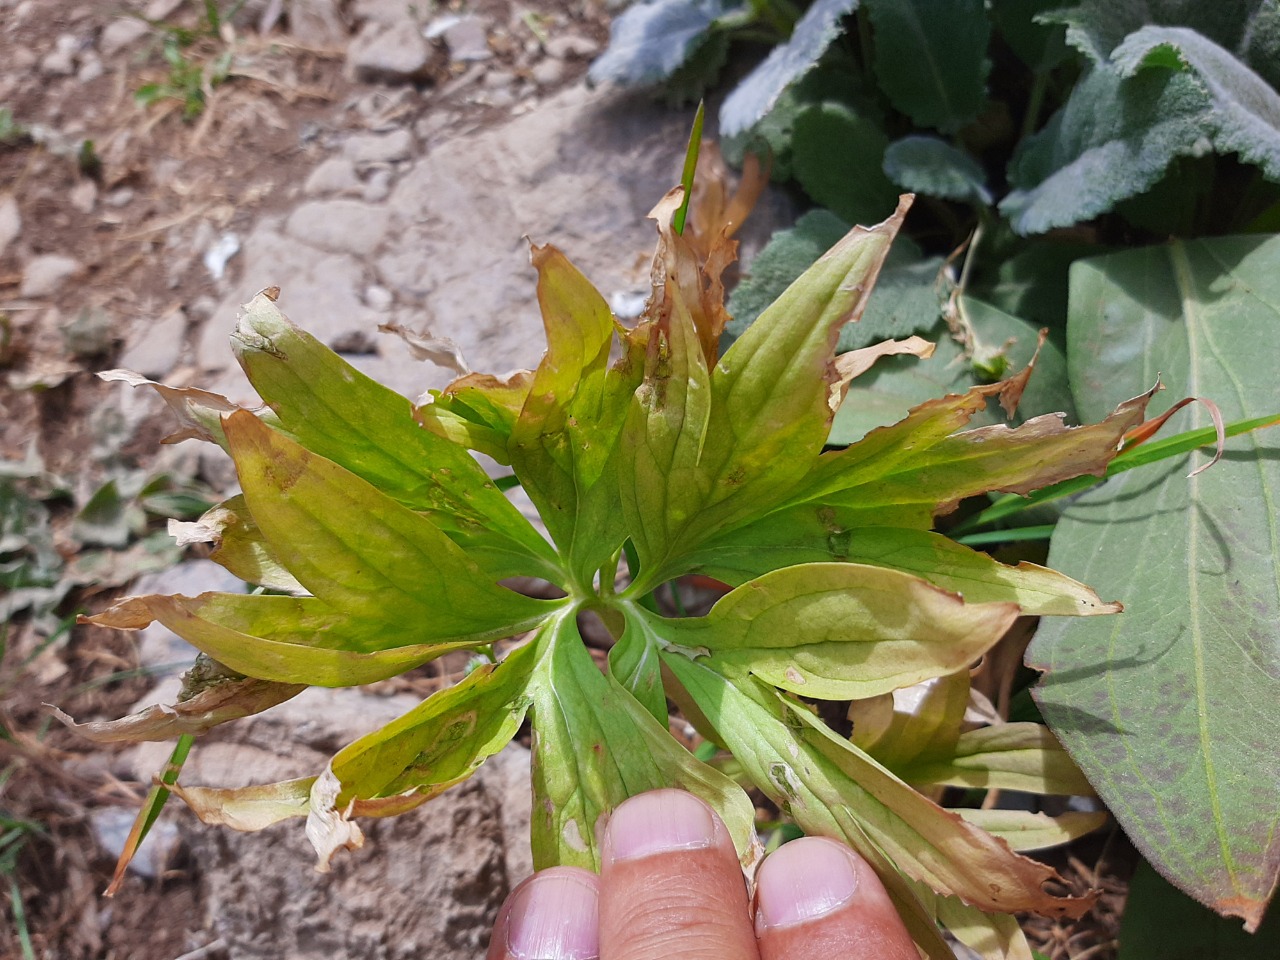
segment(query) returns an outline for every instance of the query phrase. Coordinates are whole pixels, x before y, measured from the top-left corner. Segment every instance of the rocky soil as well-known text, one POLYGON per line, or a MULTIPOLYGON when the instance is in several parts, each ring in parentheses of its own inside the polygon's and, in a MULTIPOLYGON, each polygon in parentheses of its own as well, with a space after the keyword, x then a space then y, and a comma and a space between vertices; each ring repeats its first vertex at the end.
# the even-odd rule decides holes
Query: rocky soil
MULTIPOLYGON (((93 371, 121 366, 175 385, 201 385, 245 402, 254 399, 227 346, 238 308, 263 286, 279 285, 283 310, 370 374, 415 397, 455 375, 420 361, 384 324, 454 340, 474 370, 535 366, 542 348, 526 239, 559 244, 626 315, 642 303, 653 234, 643 215, 677 178, 690 115, 582 86, 586 65, 607 37, 607 10, 594 0, 412 4, 402 0, 251 0, 214 30, 201 3, 176 0, 95 4, 65 0, 0 0, 0 452, 7 464, 34 463, 66 489, 46 502, 55 548, 71 568, 88 542, 74 511, 109 477, 166 474, 213 496, 234 492, 235 476, 220 453, 190 442, 159 449, 169 421, 151 394, 95 379, 93 371)), ((253 836, 206 828, 173 803, 114 900, 99 897, 139 801, 167 756, 167 744, 116 751, 91 748, 51 724, 42 702, 56 702, 86 720, 165 700, 193 651, 157 625, 137 637, 88 628, 58 634, 10 598, 1 667, 0 814, 40 824, 12 866, 35 956, 64 958, 472 958, 480 955, 497 905, 528 869, 528 751, 514 744, 468 784, 402 818, 373 825, 365 848, 320 877, 301 829, 290 824, 253 836)), ((311 691, 277 710, 202 739, 186 767, 183 782, 236 785, 315 773, 335 748, 404 711, 449 678, 427 672, 367 691, 311 691)), ((101 607, 112 591, 193 593, 246 587, 198 556, 135 581, 136 571, 169 565, 136 549, 108 553, 100 574, 80 578, 60 611, 101 607)), ((23 955, 11 907, 0 930, 0 956, 23 955)))

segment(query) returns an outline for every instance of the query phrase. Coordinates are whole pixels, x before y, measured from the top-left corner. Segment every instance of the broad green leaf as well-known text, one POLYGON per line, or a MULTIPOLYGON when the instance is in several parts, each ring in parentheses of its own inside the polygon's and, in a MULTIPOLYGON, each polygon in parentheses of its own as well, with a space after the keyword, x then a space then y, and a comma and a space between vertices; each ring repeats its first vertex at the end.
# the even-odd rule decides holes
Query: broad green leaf
POLYGON ((985 82, 990 63, 985 59, 991 29, 982 0, 866 0, 874 30, 875 68, 882 89, 897 109, 909 116, 918 127, 934 127, 948 133, 959 130, 977 117, 986 100, 985 82))
POLYGON ((487 374, 472 373, 454 380, 442 391, 432 391, 433 401, 415 408, 415 418, 427 429, 451 441, 486 454, 502 464, 510 465, 510 436, 516 420, 526 400, 533 381, 533 371, 521 370, 504 379, 487 374))
POLYGON ((1273 960, 1280 952, 1280 918, 1274 913, 1252 934, 1242 930, 1238 921, 1216 915, 1172 886, 1145 861, 1140 861, 1131 881, 1120 930, 1119 960, 1273 960))
POLYGON ((883 168, 888 139, 875 121, 864 117, 840 103, 829 102, 806 109, 795 120, 792 142, 793 176, 811 198, 850 224, 877 223, 890 214, 897 203, 898 191, 885 175, 883 168))
POLYGON ((661 724, 667 724, 669 719, 659 656, 659 640, 648 620, 626 611, 624 632, 608 654, 609 674, 616 682, 630 693, 661 724))
MULTIPOLYGON (((712 370, 709 394, 699 388, 664 386, 668 398, 683 390, 682 407, 663 410, 661 421, 650 418, 645 444, 672 447, 677 427, 682 437, 706 417, 701 441, 683 440, 681 461, 653 459, 653 470, 686 470, 680 477, 666 476, 664 486, 680 500, 661 509, 652 499, 627 517, 641 560, 640 580, 631 587, 633 593, 646 591, 666 579, 678 557, 708 535, 747 520, 801 479, 826 438, 832 413, 829 392, 835 375, 831 361, 840 327, 860 314, 870 286, 904 217, 909 200, 905 197, 893 217, 876 227, 854 229, 789 288, 727 351, 712 370)), ((680 342, 673 331, 668 366, 651 368, 641 395, 667 382, 654 376, 679 363, 680 342)), ((634 451, 639 441, 624 443, 624 450, 634 451)), ((636 479, 646 497, 654 496, 636 479)))
POLYGON ((126 599, 86 621, 121 629, 141 629, 156 620, 214 659, 247 676, 284 684, 306 684, 322 686, 352 686, 389 678, 450 651, 476 645, 486 637, 425 642, 421 627, 404 618, 387 622, 346 620, 329 605, 314 597, 256 596, 208 593, 195 598, 156 595, 126 599))
POLYGON ((858 8, 859 0, 816 0, 797 23, 789 40, 773 49, 767 58, 736 86, 725 99, 719 113, 719 128, 721 137, 731 137, 753 127, 772 110, 785 90, 814 68, 828 47, 840 34, 840 19, 858 8))
MULTIPOLYGON (((1038 331, 1027 322, 972 297, 962 295, 957 301, 971 338, 972 358, 967 357, 945 324, 940 322, 923 334, 938 346, 929 359, 889 358, 855 381, 835 417, 828 443, 832 445, 848 445, 876 428, 901 421, 913 407, 942 395, 964 392, 979 382, 976 364, 1008 366, 1010 370, 1022 369, 1036 356, 1038 331)), ((1020 400, 1016 419, 1051 413, 1063 413, 1074 420, 1074 406, 1066 382, 1066 358, 1062 348, 1048 340, 1038 354, 1035 369, 1020 400)), ((1003 421, 1004 413, 978 412, 970 423, 975 426, 1003 421)))
POLYGON ((237 495, 206 511, 199 520, 189 523, 170 521, 169 531, 181 546, 199 542, 214 544, 209 557, 244 581, 278 591, 292 593, 305 593, 304 589, 279 559, 261 532, 249 511, 242 495, 237 495))
POLYGON ((574 575, 586 581, 624 539, 615 481, 615 455, 626 412, 641 373, 629 350, 616 367, 609 369, 609 356, 614 334, 614 319, 603 297, 560 251, 549 245, 531 248, 531 259, 538 272, 538 296, 548 345, 508 439, 511 463, 556 543, 569 557, 574 575))
POLYGON ((530 600, 500 586, 424 516, 402 505, 342 467, 311 452, 242 411, 227 417, 224 427, 249 509, 266 539, 299 582, 341 614, 375 623, 411 623, 421 643, 467 639, 480 642, 519 633, 541 620, 551 609, 547 602, 530 600))
POLYGON ((1051 70, 1068 57, 1070 53, 1065 41, 1065 27, 1060 24, 1041 22, 1041 14, 1061 10, 1063 0, 992 0, 990 12, 994 26, 1016 55, 1037 74, 1051 70))
POLYGON ((1099 828, 1107 822, 1109 815, 1106 811, 1086 812, 1069 811, 1055 816, 1019 810, 961 808, 952 811, 976 826, 1008 843, 1015 851, 1028 851, 1050 848, 1070 842, 1099 828))
POLYGON ((1024 142, 1009 169, 1014 189, 1000 205, 1019 233, 1028 234, 1087 220, 1154 186, 1176 157, 1203 155, 1207 144, 1220 153, 1237 153, 1244 162, 1257 165, 1268 178, 1280 181, 1280 95, 1228 50, 1187 28, 1146 26, 1134 32, 1112 53, 1113 63, 1096 67, 1075 87, 1066 106, 1040 133, 1024 142))
POLYGON ((1057 572, 1025 561, 1011 567, 942 535, 925 530, 872 524, 894 519, 882 507, 872 511, 810 506, 781 511, 707 543, 689 558, 691 572, 699 572, 736 586, 772 570, 795 564, 838 560, 879 566, 914 574, 973 603, 1014 602, 1028 615, 1086 616, 1120 612, 1119 604, 1103 602, 1092 589, 1057 572))
POLYGON ((731 665, 735 672, 750 673, 775 686, 818 699, 856 699, 873 696, 960 670, 977 659, 1002 636, 1020 612, 1015 604, 970 604, 916 577, 893 570, 848 563, 791 566, 748 582, 721 599, 706 617, 671 620, 653 630, 687 650, 708 651, 719 662, 731 665))
MULTIPOLYGON (((1125 614, 1106 625, 1043 623, 1029 651, 1029 663, 1048 672, 1036 694, 1044 716, 1143 854, 1195 899, 1256 926, 1280 876, 1280 741, 1269 735, 1280 696, 1280 652, 1275 625, 1280 618, 1280 524, 1275 508, 1280 472, 1270 432, 1242 436, 1213 468, 1188 479, 1188 460, 1175 460, 1122 474, 1070 504, 1053 537, 1050 565, 1099 584, 1125 602, 1125 614)), ((1157 369, 1174 388, 1173 399, 1188 393, 1214 399, 1227 421, 1274 413, 1276 394, 1271 345, 1280 304, 1280 237, 1237 237, 1181 242, 1082 261, 1072 270, 1071 373, 1078 406, 1085 417, 1157 369)), ((1184 414, 1194 427, 1206 424, 1207 415, 1195 404, 1184 414)))
POLYGON ((422 428, 415 420, 410 401, 366 376, 321 343, 289 322, 266 294, 260 294, 246 306, 232 340, 234 352, 256 390, 268 401, 288 434, 313 453, 330 460, 377 487, 385 495, 411 509, 423 512, 440 530, 470 552, 498 579, 519 574, 557 577, 554 556, 549 546, 489 479, 467 450, 422 428))
POLYGON ((803 706, 745 676, 729 679, 704 658, 692 660, 676 652, 662 657, 699 704, 755 784, 807 832, 843 839, 861 853, 872 848, 890 859, 902 873, 940 893, 958 896, 984 910, 1002 912, 1029 910, 1054 916, 1077 915, 1088 908, 1089 901, 1057 898, 1044 893, 1041 886, 1055 875, 1049 867, 1015 855, 1003 844, 936 805, 833 732, 803 706))
POLYGON ((693 758, 632 695, 597 667, 580 639, 572 616, 565 615, 551 622, 542 634, 540 660, 531 688, 536 736, 533 755, 534 810, 532 828, 534 861, 537 868, 566 863, 598 870, 601 832, 611 811, 627 797, 658 787, 675 787, 692 792, 708 802, 726 823, 743 863, 752 865, 760 852, 754 832, 754 811, 745 793, 727 777, 693 758))
POLYGON ((963 733, 956 742, 951 758, 932 760, 927 758, 895 770, 903 779, 915 784, 933 784, 985 789, 1008 789, 1037 794, 1072 795, 1092 795, 1093 789, 1050 731, 1039 723, 1000 723, 963 733))
POLYGON ((614 83, 627 86, 642 86, 655 84, 669 77, 699 50, 718 18, 730 13, 739 13, 741 8, 731 9, 719 0, 641 0, 611 21, 609 47, 592 63, 588 76, 592 84, 614 83))
POLYGON ((171 740, 183 734, 200 734, 222 723, 260 713, 301 693, 306 685, 279 683, 245 677, 238 680, 225 679, 173 704, 155 705, 116 720, 78 723, 56 707, 51 708, 54 715, 81 736, 98 743, 171 740))
POLYGON ((993 201, 986 185, 986 175, 980 164, 967 153, 936 137, 913 135, 895 141, 885 149, 883 163, 884 174, 896 185, 906 190, 928 196, 986 205, 993 201))

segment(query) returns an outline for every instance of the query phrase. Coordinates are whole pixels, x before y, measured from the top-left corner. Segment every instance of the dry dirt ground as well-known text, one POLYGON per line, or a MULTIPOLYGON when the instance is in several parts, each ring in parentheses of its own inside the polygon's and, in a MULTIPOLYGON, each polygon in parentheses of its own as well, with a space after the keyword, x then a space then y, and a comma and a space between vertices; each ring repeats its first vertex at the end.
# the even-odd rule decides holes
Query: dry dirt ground
MULTIPOLYGON (((23 492, 0 503, 8 515, 0 536, 0 577, 13 577, 22 562, 59 570, 70 591, 42 605, 38 589, 19 613, 0 588, 0 873, 0 957, 218 960, 236 954, 210 925, 198 849, 175 847, 153 877, 130 875, 114 900, 101 898, 114 862, 101 843, 101 823, 135 811, 149 784, 116 751, 89 746, 52 722, 44 703, 55 702, 82 718, 121 715, 152 687, 154 667, 131 636, 94 628, 58 629, 68 613, 96 608, 135 574, 179 559, 171 547, 157 547, 163 508, 213 497, 223 477, 179 447, 156 454, 169 419, 91 374, 126 365, 173 383, 205 385, 226 351, 219 328, 264 249, 303 268, 318 257, 352 282, 329 291, 333 276, 313 278, 312 301, 336 296, 343 309, 410 319, 428 303, 418 273, 430 272, 429 254, 397 259, 396 244, 428 243, 427 231, 459 223, 430 180, 466 163, 448 144, 512 128, 539 109, 580 110, 571 92, 608 34, 604 0, 462 0, 413 6, 400 0, 220 0, 214 6, 235 16, 213 30, 198 0, 124 0, 107 4, 61 0, 0 0, 0 460, 0 489, 23 492), (294 218, 307 202, 391 208, 388 247, 377 261, 330 241, 302 235, 294 218), (107 479, 124 488, 160 475, 156 510, 107 509, 94 530, 74 516, 107 479), (439 35, 406 51, 383 42, 405 17, 439 35), (217 279, 219 245, 239 286, 217 279), (394 137, 413 131, 413 157, 400 156, 394 137), (429 144, 439 159, 435 169, 417 162, 429 144)), ((1051 958, 1110 958, 1123 891, 1123 837, 1103 838, 1065 854, 1058 865, 1076 886, 1099 882, 1108 891, 1091 921, 1071 929, 1028 925, 1051 958)), ((656 160, 640 188, 536 153, 515 159, 561 170, 562 188, 635 189, 623 206, 638 219, 671 181, 670 156, 656 160)), ((337 327, 324 336, 362 363, 382 363, 377 351, 337 327)), ((609 136, 641 145, 649 117, 638 108, 611 126, 609 136)), ((431 302, 474 299, 446 270, 431 279, 431 302)), ((611 279, 608 293, 625 294, 645 275, 642 255, 611 279)), ((590 223, 543 225, 577 235, 583 258, 594 255, 590 223)), ((482 330, 467 332, 497 365, 515 361, 482 330)), ((440 679, 422 675, 388 692, 428 693, 440 679)), ((497 136, 492 149, 520 154, 521 140, 497 136)), ((523 257, 518 244, 503 252, 504 263, 523 257)), ((595 204, 606 220, 622 208, 595 204)))

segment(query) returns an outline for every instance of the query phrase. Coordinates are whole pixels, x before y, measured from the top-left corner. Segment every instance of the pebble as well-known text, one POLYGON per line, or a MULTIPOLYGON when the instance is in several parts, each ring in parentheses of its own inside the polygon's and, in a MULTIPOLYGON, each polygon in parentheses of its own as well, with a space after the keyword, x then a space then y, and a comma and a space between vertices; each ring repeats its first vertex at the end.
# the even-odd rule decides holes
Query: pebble
POLYGON ((530 78, 540 87, 546 87, 555 86, 563 80, 565 73, 565 66, 563 61, 551 58, 547 58, 535 65, 530 71, 530 78))
POLYGON ((434 58, 434 51, 414 23, 406 21, 383 30, 368 22, 348 47, 347 67, 356 79, 372 82, 408 82, 421 78, 427 73, 434 58))
POLYGON ((0 199, 0 256, 3 256, 7 248, 21 234, 22 222, 18 205, 15 198, 10 194, 1 194, 0 199))
POLYGON ((57 38, 54 49, 44 56, 40 62, 40 69, 44 74, 59 76, 70 76, 76 72, 75 55, 79 46, 79 42, 75 36, 68 34, 62 34, 57 38))
POLYGON ((102 76, 105 71, 102 61, 94 52, 90 52, 82 58, 80 67, 76 75, 79 82, 84 83, 92 82, 102 76))
POLYGON ((336 156, 328 158, 315 168, 306 180, 303 190, 307 196, 340 195, 360 192, 361 186, 354 164, 345 157, 336 156))
POLYGON ((380 312, 387 312, 394 303, 394 296, 391 291, 381 285, 373 284, 366 288, 364 294, 364 302, 371 308, 380 312))
POLYGON ((384 208, 353 200, 336 199, 324 201, 309 201, 296 208, 286 221, 286 231, 294 237, 326 250, 364 255, 374 254, 389 226, 390 212, 384 208))
POLYGON ((147 23, 139 19, 130 17, 123 17, 112 20, 103 30, 99 40, 99 46, 103 56, 111 57, 148 34, 150 29, 147 23))
POLYGON ((390 192, 392 176, 391 171, 386 169, 378 169, 371 174, 362 191, 363 199, 369 203, 378 203, 386 199, 390 192))
POLYGON ((66 280, 82 272, 85 268, 81 262, 73 258, 56 254, 49 254, 35 257, 28 262, 24 271, 20 292, 23 297, 44 297, 54 295, 66 280))
POLYGON ((591 59, 599 52, 599 46, 594 40, 577 34, 564 34, 549 39, 544 48, 548 55, 560 60, 571 59, 591 59))
POLYGON ((87 214, 92 213, 97 201, 98 191, 96 183, 89 179, 82 179, 70 190, 68 198, 71 206, 82 213, 87 214))
POLYGON ((129 187, 121 187, 108 194, 105 198, 105 203, 114 208, 121 208, 128 205, 134 199, 135 193, 133 189, 129 187))
POLYGON ((413 154, 415 143, 411 132, 402 128, 385 134, 361 134, 350 137, 343 145, 343 154, 358 167, 362 167, 378 163, 391 163, 409 159, 413 154))
POLYGON ((144 320, 136 324, 133 338, 120 358, 119 366, 157 380, 163 379, 176 367, 181 358, 187 326, 187 316, 180 307, 172 310, 157 321, 144 320))
POLYGON ((489 60, 492 56, 487 37, 487 25, 481 17, 468 15, 457 18, 440 32, 449 50, 451 60, 455 62, 471 62, 489 60))

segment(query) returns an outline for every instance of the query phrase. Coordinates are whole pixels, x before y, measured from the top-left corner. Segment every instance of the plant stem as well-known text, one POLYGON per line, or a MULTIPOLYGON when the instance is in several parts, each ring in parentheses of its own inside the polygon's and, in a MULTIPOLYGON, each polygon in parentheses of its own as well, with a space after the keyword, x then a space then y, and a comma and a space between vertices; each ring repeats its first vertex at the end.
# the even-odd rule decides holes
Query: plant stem
POLYGON ((1019 142, 1025 140, 1036 130, 1038 121, 1043 105, 1049 82, 1049 71, 1038 71, 1033 82, 1019 135, 1019 142))

